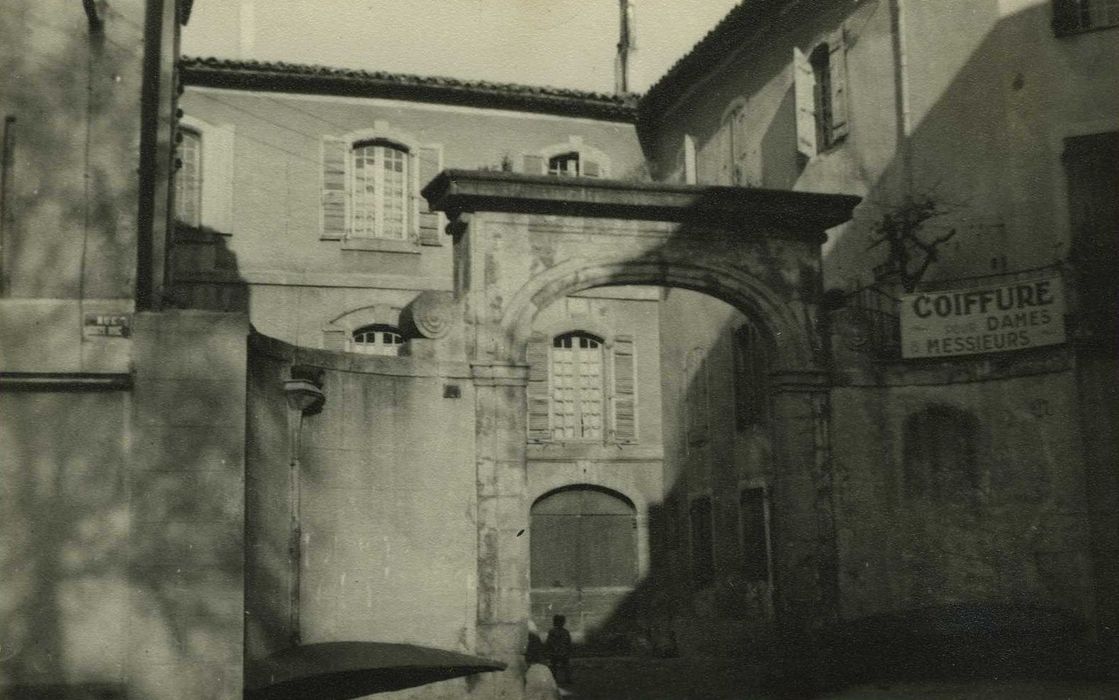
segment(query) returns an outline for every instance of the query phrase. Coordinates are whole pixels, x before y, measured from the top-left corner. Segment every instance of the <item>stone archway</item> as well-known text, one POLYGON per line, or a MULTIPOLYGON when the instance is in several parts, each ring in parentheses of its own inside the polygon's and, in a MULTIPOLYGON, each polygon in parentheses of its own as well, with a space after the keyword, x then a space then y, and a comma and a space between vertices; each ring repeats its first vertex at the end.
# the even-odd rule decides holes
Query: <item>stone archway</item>
POLYGON ((611 285, 656 285, 696 290, 727 301, 771 334, 779 348, 778 370, 774 375, 774 445, 779 474, 771 493, 782 555, 774 560, 778 616, 783 625, 799 631, 832 618, 837 612, 835 535, 828 464, 827 381, 823 348, 815 323, 820 290, 820 249, 825 230, 847 221, 859 199, 848 196, 527 176, 508 173, 445 171, 423 191, 433 208, 447 212, 455 248, 455 295, 462 312, 465 342, 475 385, 479 565, 477 651, 511 660, 520 659, 529 609, 528 546, 518 535, 527 525, 525 383, 525 347, 536 313, 549 303, 580 290, 611 285))

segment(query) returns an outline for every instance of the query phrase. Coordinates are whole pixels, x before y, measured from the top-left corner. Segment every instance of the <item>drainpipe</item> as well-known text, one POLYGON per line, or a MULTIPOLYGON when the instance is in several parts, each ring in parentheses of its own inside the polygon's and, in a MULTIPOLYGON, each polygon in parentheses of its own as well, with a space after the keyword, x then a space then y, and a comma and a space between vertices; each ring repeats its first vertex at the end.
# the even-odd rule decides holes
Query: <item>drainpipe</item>
POLYGON ((894 56, 895 98, 896 112, 896 146, 901 174, 902 199, 907 200, 912 196, 913 184, 912 151, 910 140, 912 129, 912 118, 908 69, 908 62, 904 0, 890 0, 892 40, 894 56))
MULTIPOLYGON (((302 548, 301 543, 301 470, 300 461, 303 418, 306 414, 318 412, 322 408, 325 398, 319 382, 296 376, 284 382, 284 390, 289 409, 288 414, 290 434, 289 477, 289 506, 290 510, 289 543, 290 586, 289 591, 289 646, 298 646, 301 642, 301 628, 300 613, 302 548)), ((295 370, 294 375, 301 374, 295 370)))
POLYGON ((14 162, 16 116, 11 115, 5 116, 2 150, 0 154, 0 296, 7 293, 7 277, 4 265, 4 256, 8 233, 12 219, 12 204, 9 190, 11 185, 14 162))

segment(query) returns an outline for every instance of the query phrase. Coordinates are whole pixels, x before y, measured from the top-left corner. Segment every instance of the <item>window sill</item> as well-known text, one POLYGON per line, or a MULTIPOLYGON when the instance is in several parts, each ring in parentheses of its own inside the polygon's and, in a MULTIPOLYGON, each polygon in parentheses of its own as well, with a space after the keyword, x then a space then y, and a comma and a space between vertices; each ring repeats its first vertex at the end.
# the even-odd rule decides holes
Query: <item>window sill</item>
POLYGON ((408 240, 403 240, 372 238, 346 238, 341 241, 343 250, 367 251, 388 253, 421 254, 420 246, 415 242, 408 240))

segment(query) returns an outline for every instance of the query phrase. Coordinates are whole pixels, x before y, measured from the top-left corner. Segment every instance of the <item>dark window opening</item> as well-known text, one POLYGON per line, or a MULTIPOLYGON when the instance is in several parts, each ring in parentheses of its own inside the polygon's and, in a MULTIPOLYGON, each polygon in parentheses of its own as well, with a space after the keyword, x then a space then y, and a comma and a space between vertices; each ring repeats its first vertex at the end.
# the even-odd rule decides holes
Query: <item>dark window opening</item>
POLYGON ((752 487, 742 490, 740 497, 740 509, 743 549, 744 576, 749 581, 764 582, 769 580, 769 541, 766 494, 764 487, 752 487))
POLYGON ((827 44, 821 44, 814 49, 809 58, 815 80, 814 93, 815 112, 817 136, 817 149, 822 151, 831 146, 833 141, 832 134, 833 116, 832 93, 832 71, 830 61, 831 50, 827 44))
POLYGON ((398 354, 399 346, 403 344, 403 336, 397 327, 385 324, 372 324, 360 328, 354 331, 352 335, 353 350, 366 354, 391 355, 398 354))
POLYGON ((945 406, 933 406, 911 416, 906 420, 904 432, 904 473, 907 496, 952 500, 976 495, 980 484, 979 471, 976 463, 977 451, 978 421, 974 416, 961 410, 945 406))
POLYGON ((737 430, 744 430, 753 425, 767 424, 769 409, 768 382, 771 360, 769 345, 764 336, 752 324, 744 324, 735 331, 733 339, 735 420, 737 430))
POLYGON ((691 552, 693 577, 696 584, 701 587, 709 585, 714 582, 713 537, 712 512, 711 497, 702 496, 693 500, 690 507, 691 552))
POLYGON ((1070 34, 1111 27, 1119 26, 1119 0, 1054 0, 1053 11, 1053 21, 1055 30, 1059 34, 1070 34))

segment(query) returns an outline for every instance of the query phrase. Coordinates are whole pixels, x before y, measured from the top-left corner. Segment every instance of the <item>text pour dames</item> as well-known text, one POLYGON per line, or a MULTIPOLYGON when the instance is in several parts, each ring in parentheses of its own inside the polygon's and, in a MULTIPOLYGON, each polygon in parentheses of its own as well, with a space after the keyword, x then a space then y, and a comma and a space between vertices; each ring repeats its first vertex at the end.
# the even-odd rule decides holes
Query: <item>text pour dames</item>
POLYGON ((1052 279, 1046 279, 992 288, 915 295, 906 299, 915 323, 923 332, 919 341, 924 347, 910 346, 913 355, 940 355, 1012 350, 1053 342, 1051 338, 1040 338, 1035 331, 1051 331, 1050 325, 1060 319, 1059 294, 1055 292, 1052 279))

